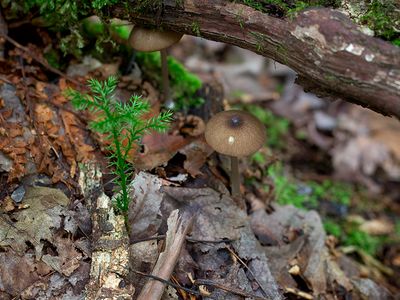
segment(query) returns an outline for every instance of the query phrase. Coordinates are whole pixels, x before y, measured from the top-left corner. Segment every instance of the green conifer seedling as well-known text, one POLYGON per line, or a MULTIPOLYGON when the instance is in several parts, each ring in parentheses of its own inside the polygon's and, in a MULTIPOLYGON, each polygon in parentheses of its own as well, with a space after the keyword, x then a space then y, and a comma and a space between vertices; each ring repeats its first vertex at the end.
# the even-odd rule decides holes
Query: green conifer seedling
POLYGON ((146 120, 141 117, 150 110, 150 105, 139 96, 132 96, 127 103, 122 103, 114 98, 114 92, 117 86, 118 81, 116 77, 111 76, 103 82, 91 78, 88 83, 91 93, 87 94, 70 89, 67 93, 76 109, 81 110, 87 109, 93 113, 97 113, 100 117, 94 121, 89 122, 91 130, 105 135, 110 144, 108 147, 110 164, 116 177, 114 181, 120 190, 115 204, 118 210, 123 213, 127 213, 129 204, 128 186, 128 182, 132 176, 133 168, 127 161, 128 156, 134 145, 138 144, 145 133, 151 130, 161 132, 166 130, 172 119, 172 113, 168 111, 146 120))

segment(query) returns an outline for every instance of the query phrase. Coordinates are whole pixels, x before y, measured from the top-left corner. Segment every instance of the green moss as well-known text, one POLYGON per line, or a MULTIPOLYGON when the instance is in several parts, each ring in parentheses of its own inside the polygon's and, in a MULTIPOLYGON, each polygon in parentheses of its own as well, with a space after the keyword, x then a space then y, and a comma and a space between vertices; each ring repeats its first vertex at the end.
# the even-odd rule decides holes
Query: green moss
MULTIPOLYGON (((397 0, 366 0, 367 8, 365 13, 360 17, 358 15, 356 21, 362 25, 366 25, 373 30, 377 36, 389 41, 395 45, 400 46, 400 2, 397 0)), ((278 0, 233 0, 233 2, 244 4, 264 13, 279 17, 290 17, 302 10, 313 7, 325 7, 338 8, 342 6, 342 1, 338 0, 308 0, 300 1, 278 0)), ((257 50, 261 51, 261 47, 257 50)))
POLYGON ((354 246, 365 251, 366 252, 374 257, 376 255, 378 250, 381 246, 384 241, 382 237, 371 236, 371 235, 365 232, 358 229, 358 227, 354 227, 356 228, 347 229, 345 234, 342 238, 342 243, 346 246, 354 246))
POLYGON ((138 12, 152 12, 160 10, 162 8, 163 2, 162 0, 138 0, 131 3, 131 4, 133 11, 138 12))
MULTIPOLYGON (((175 59, 171 57, 168 57, 168 66, 170 74, 170 79, 172 96, 175 102, 177 110, 185 110, 191 107, 200 105, 203 103, 203 99, 197 96, 196 97, 196 92, 201 88, 202 84, 201 80, 197 76, 190 72, 180 63, 175 59)), ((137 61, 145 72, 156 80, 161 85, 161 61, 159 52, 152 52, 148 53, 142 52, 137 52, 137 61)))
POLYGON ((269 147, 274 148, 283 149, 285 144, 284 137, 288 134, 290 123, 288 119, 276 116, 270 111, 260 106, 256 105, 244 105, 240 107, 240 108, 249 112, 256 116, 261 122, 265 125, 267 133, 267 141, 266 143, 269 147))
MULTIPOLYGON (((345 206, 349 206, 354 192, 352 187, 348 184, 326 180, 321 183, 313 181, 303 182, 297 183, 285 176, 281 164, 276 164, 269 166, 266 172, 273 180, 275 187, 275 197, 278 203, 284 205, 290 204, 302 209, 307 208, 317 208, 319 200, 326 200, 340 204, 345 206)), ((261 157, 253 157, 253 161, 261 162, 261 157)))
MULTIPOLYGON (((277 163, 267 167, 267 174, 272 179, 274 186, 273 193, 278 204, 283 205, 292 205, 298 208, 307 210, 310 209, 317 209, 319 200, 323 199, 349 206, 353 193, 353 189, 348 185, 329 181, 325 181, 321 183, 313 182, 297 183, 286 176, 281 163, 277 163)), ((359 229, 361 225, 353 220, 336 220, 329 218, 325 218, 322 222, 327 233, 337 237, 342 245, 355 247, 373 256, 377 254, 379 250, 388 240, 388 236, 373 236, 359 229)), ((265 159, 259 155, 251 157, 254 161, 260 164, 265 164, 265 159)), ((396 231, 400 232, 400 221, 396 225, 396 231)))
MULTIPOLYGON (((83 0, 81 1, 71 0, 0 0, 5 16, 8 20, 28 18, 26 16, 35 15, 35 23, 39 26, 43 26, 47 27, 51 30, 57 32, 60 39, 59 48, 66 53, 72 54, 79 56, 83 47, 87 45, 88 41, 83 38, 82 34, 81 21, 87 17, 95 14, 105 20, 109 19, 108 12, 110 7, 118 2, 119 4, 123 5, 129 0, 83 0)), ((93 30, 102 31, 101 25, 97 24, 93 30)))
POLYGON ((267 172, 268 176, 273 180, 274 184, 274 190, 273 190, 275 198, 278 204, 283 205, 292 205, 300 209, 313 208, 317 207, 317 202, 315 197, 310 197, 309 195, 301 193, 299 191, 300 186, 292 181, 288 179, 288 177, 284 175, 283 168, 279 162, 268 167, 267 172))
POLYGON ((332 235, 338 238, 340 238, 342 235, 342 230, 341 226, 337 223, 330 219, 327 219, 323 222, 324 228, 327 234, 332 235))
POLYGON ((200 27, 199 23, 197 22, 193 22, 191 25, 191 29, 194 34, 199 37, 201 36, 200 27))
POLYGON ((324 198, 337 203, 347 206, 351 205, 350 204, 353 193, 353 188, 349 185, 344 183, 338 182, 334 182, 330 180, 324 180, 322 183, 308 182, 308 186, 312 187, 314 196, 320 199, 324 198))
POLYGON ((244 4, 264 13, 279 17, 285 17, 301 10, 312 7, 331 7, 335 8, 339 6, 341 2, 340 0, 309 0, 301 1, 279 0, 233 0, 232 2, 240 3, 244 4))
POLYGON ((390 41, 395 45, 399 46, 400 42, 400 3, 395 0, 372 0, 368 7, 367 12, 360 18, 360 22, 365 25, 366 25, 374 31, 376 35, 390 41))
POLYGON ((262 52, 264 51, 264 47, 265 35, 262 34, 258 32, 251 31, 250 34, 255 38, 256 42, 256 49, 258 52, 262 52))

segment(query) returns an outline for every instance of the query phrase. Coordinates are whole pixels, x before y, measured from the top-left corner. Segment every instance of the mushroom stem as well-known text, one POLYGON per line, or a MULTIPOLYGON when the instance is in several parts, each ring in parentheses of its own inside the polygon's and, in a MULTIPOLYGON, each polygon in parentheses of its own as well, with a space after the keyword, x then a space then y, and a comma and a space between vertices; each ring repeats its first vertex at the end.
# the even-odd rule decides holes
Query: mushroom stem
POLYGON ((239 172, 238 157, 231 156, 231 190, 232 196, 237 196, 241 194, 240 189, 240 181, 239 172))
POLYGON ((173 105, 172 99, 170 99, 169 84, 169 75, 167 57, 167 51, 165 47, 164 49, 160 50, 161 57, 162 77, 162 87, 163 91, 164 103, 166 107, 171 108, 173 105))

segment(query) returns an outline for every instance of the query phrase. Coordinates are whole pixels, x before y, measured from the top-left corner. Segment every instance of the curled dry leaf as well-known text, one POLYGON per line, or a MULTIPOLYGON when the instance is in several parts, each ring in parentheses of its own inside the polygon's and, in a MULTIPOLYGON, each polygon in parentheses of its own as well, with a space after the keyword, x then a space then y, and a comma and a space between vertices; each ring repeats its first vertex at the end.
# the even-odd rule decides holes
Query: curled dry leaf
POLYGON ((165 134, 157 133, 152 133, 151 135, 147 135, 143 137, 142 143, 144 148, 144 152, 135 154, 135 157, 133 158, 135 166, 139 169, 144 170, 148 170, 164 164, 168 162, 177 152, 180 149, 191 142, 180 135, 165 134))
POLYGON ((193 178, 203 173, 200 170, 206 161, 209 155, 215 151, 207 144, 203 138, 200 138, 187 145, 178 152, 183 154, 187 157, 184 162, 184 168, 193 178))

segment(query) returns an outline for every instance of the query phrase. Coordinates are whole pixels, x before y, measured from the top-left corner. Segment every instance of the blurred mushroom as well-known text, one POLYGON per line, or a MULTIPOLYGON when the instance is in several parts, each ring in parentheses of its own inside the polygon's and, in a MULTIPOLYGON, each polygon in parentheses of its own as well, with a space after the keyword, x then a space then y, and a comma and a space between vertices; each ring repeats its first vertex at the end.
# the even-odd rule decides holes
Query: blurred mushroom
POLYGON ((167 48, 178 42, 182 38, 183 34, 176 32, 166 30, 162 31, 157 30, 138 27, 135 26, 131 32, 129 39, 129 43, 132 48, 138 51, 149 52, 160 51, 161 57, 162 77, 162 81, 164 100, 165 105, 169 108, 173 108, 173 102, 170 97, 169 86, 169 79, 167 59, 167 48))
POLYGON ((239 175, 238 158, 250 155, 256 152, 264 145, 266 138, 266 130, 263 124, 255 117, 251 114, 243 111, 235 110, 221 112, 213 116, 206 125, 205 134, 205 138, 208 144, 217 152, 231 156, 231 190, 233 196, 240 195, 240 182, 239 175))

